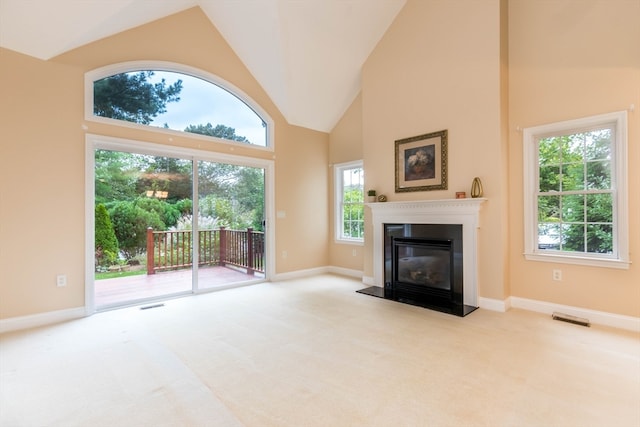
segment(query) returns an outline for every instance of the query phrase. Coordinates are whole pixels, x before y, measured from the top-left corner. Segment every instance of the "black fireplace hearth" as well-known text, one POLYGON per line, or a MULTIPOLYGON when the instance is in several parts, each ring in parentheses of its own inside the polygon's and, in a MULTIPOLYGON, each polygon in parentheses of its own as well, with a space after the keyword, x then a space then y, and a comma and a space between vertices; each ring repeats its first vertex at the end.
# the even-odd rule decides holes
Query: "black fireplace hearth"
POLYGON ((465 316, 477 308, 463 303, 463 252, 462 225, 452 224, 384 224, 384 287, 373 286, 356 292, 427 308, 459 316, 465 316))

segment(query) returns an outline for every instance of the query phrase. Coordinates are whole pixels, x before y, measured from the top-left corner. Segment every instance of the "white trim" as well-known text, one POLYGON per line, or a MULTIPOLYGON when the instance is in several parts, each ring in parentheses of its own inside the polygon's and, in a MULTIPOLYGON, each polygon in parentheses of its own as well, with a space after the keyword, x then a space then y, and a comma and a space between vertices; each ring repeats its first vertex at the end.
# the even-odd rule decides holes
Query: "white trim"
POLYGON ((623 315, 558 304, 512 296, 511 299, 511 307, 550 315, 555 312, 559 312, 570 315, 587 319, 592 323, 636 332, 640 332, 640 318, 636 317, 623 315))
POLYGON ((362 280, 363 284, 370 286, 382 286, 380 285, 376 285, 374 277, 370 276, 364 276, 363 274, 362 280))
POLYGON ((250 96, 233 84, 216 75, 197 68, 172 62, 152 60, 148 61, 131 61, 108 65, 85 73, 84 90, 84 116, 87 121, 102 123, 168 134, 174 136, 192 138, 209 141, 213 140, 217 142, 236 146, 240 143, 219 138, 179 131, 97 116, 93 115, 93 99, 94 93, 93 86, 95 81, 115 74, 145 70, 152 70, 174 72, 192 76, 209 82, 225 90, 243 102, 259 116, 267 124, 266 147, 250 144, 243 144, 244 147, 260 150, 275 151, 275 123, 272 117, 256 102, 250 96))
POLYGON ((531 253, 524 253, 525 259, 533 261, 560 263, 576 265, 581 265, 619 269, 628 269, 631 262, 629 261, 624 261, 616 259, 607 259, 575 256, 567 254, 544 253, 529 254, 531 253))
POLYGON ((468 198, 462 199, 429 200, 402 202, 369 203, 365 205, 371 208, 373 229, 373 259, 374 281, 376 286, 384 287, 383 225, 387 223, 435 224, 458 224, 463 226, 463 300, 466 305, 478 307, 478 281, 477 230, 480 226, 480 206, 488 199, 482 198, 468 198))
POLYGON ((240 156, 158 144, 134 140, 91 134, 86 134, 85 139, 85 255, 85 305, 87 314, 95 313, 94 294, 94 258, 93 249, 95 245, 94 216, 95 212, 94 175, 94 149, 104 149, 145 154, 170 156, 193 160, 201 160, 221 162, 249 167, 264 168, 265 172, 265 190, 264 203, 266 250, 266 273, 263 281, 270 280, 275 271, 275 231, 276 221, 272 220, 275 216, 275 162, 271 160, 240 156))
POLYGON ((479 298, 480 308, 503 313, 506 312, 512 308, 525 310, 533 312, 551 315, 555 312, 559 312, 582 318, 586 318, 593 324, 617 328, 636 332, 640 332, 640 318, 576 307, 512 296, 504 300, 500 300, 482 297, 479 298))
POLYGON ((304 278, 316 275, 331 273, 330 267, 327 266, 323 267, 318 267, 309 269, 290 271, 292 272, 278 273, 273 275, 271 281, 284 281, 293 279, 304 278))
POLYGON ((362 271, 333 266, 326 266, 322 267, 319 267, 308 269, 292 271, 293 272, 280 273, 273 275, 271 280, 272 282, 283 281, 294 279, 304 278, 317 275, 326 274, 333 274, 350 277, 358 279, 363 277, 362 271))
POLYGON ((362 271, 359 270, 349 269, 341 267, 333 266, 329 266, 328 268, 328 272, 332 274, 336 274, 338 275, 352 277, 358 279, 362 279, 363 275, 362 271))
POLYGON ((479 297, 479 308, 485 309, 487 310, 501 312, 503 313, 509 310, 511 307, 510 297, 504 300, 501 300, 483 297, 479 297))
POLYGON ((87 140, 90 138, 98 144, 93 148, 101 148, 126 152, 132 152, 151 155, 159 155, 188 158, 194 158, 201 160, 224 162, 236 165, 266 168, 270 165, 275 164, 273 160, 250 157, 191 148, 160 144, 137 140, 113 137, 102 135, 87 133, 85 136, 87 140))
MULTIPOLYGON (((364 245, 364 238, 347 238, 342 236, 343 212, 343 192, 344 188, 343 175, 343 171, 349 169, 362 169, 364 172, 364 165, 362 160, 340 163, 333 164, 334 174, 334 189, 333 193, 334 197, 334 242, 338 244, 360 245, 364 245)), ((363 181, 363 208, 364 206, 364 194, 365 190, 363 181)))
POLYGON ((335 239, 335 243, 356 246, 364 246, 364 239, 335 239))
MULTIPOLYGON (((503 313, 512 308, 525 310, 550 315, 555 312, 559 312, 587 319, 592 323, 636 332, 640 332, 640 318, 564 305, 512 296, 504 300, 499 300, 483 297, 479 298, 480 308, 503 313)), ((0 319, 0 334, 25 329, 48 325, 81 318, 88 314, 83 306, 77 308, 41 313, 30 315, 10 318, 0 319)), ((362 273, 358 271, 329 266, 311 269, 301 270, 273 275, 273 281, 281 281, 329 273, 338 274, 357 278, 362 273)), ((372 276, 362 276, 362 283, 369 285, 374 285, 372 276)))
POLYGON ((95 299, 95 288, 94 284, 95 274, 95 173, 95 145, 91 140, 92 135, 87 134, 85 137, 85 235, 85 304, 86 315, 91 315, 96 312, 95 299))
POLYGON ((527 260, 583 265, 623 269, 628 269, 630 262, 628 234, 628 185, 627 162, 627 111, 619 111, 610 113, 527 128, 523 130, 523 165, 524 173, 523 177, 524 211, 524 255, 527 260), (612 186, 615 195, 614 228, 614 255, 609 255, 564 253, 557 251, 542 251, 538 250, 537 213, 537 201, 535 195, 538 184, 538 166, 536 142, 538 137, 561 132, 570 132, 574 129, 579 130, 590 127, 606 125, 614 123, 615 133, 615 139, 613 143, 614 154, 612 161, 615 174, 612 178, 612 186))
POLYGON ((32 328, 53 324, 85 317, 87 314, 84 307, 79 307, 75 308, 46 312, 29 315, 10 318, 0 319, 0 334, 8 332, 32 328))

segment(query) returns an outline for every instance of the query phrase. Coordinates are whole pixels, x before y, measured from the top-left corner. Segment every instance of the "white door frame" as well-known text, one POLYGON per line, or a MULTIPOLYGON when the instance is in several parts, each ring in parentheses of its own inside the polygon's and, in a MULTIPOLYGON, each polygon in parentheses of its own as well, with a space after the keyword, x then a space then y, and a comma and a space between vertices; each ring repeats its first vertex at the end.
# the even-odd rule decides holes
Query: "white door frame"
MULTIPOLYGON (((95 241, 95 150, 100 149, 179 158, 196 161, 200 160, 260 168, 265 169, 265 193, 264 197, 265 231, 265 245, 266 269, 264 281, 269 281, 275 271, 275 221, 271 220, 275 217, 275 162, 271 160, 233 155, 202 150, 139 141, 93 134, 86 134, 85 139, 85 312, 87 316, 96 313, 94 284, 95 264, 94 250, 95 241)), ((197 201, 197 194, 194 194, 194 207, 197 201)), ((197 183, 196 176, 193 185, 197 183)), ((206 290, 213 291, 218 289, 206 290)))

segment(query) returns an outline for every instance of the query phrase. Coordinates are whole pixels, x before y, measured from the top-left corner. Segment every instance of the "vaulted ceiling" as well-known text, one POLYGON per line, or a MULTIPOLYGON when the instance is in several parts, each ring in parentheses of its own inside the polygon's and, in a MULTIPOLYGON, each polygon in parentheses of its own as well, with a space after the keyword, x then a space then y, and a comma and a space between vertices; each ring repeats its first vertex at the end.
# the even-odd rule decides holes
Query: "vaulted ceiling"
POLYGON ((199 6, 266 91, 291 124, 326 132, 332 129, 360 90, 360 70, 366 59, 407 0, 45 0, 0 0, 0 46, 44 60, 91 42, 195 6, 199 6))

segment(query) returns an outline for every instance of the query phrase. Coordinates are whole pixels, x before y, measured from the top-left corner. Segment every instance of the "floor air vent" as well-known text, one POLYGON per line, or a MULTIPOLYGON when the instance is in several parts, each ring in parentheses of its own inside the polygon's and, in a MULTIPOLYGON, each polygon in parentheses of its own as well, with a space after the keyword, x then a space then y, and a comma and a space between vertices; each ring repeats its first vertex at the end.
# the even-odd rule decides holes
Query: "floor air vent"
POLYGON ((163 307, 165 305, 161 303, 159 304, 157 304, 145 306, 140 307, 141 310, 145 310, 153 308, 163 307))
POLYGON ((552 317, 555 320, 562 321, 579 325, 589 327, 590 323, 588 319, 578 317, 562 313, 553 312, 552 317))

